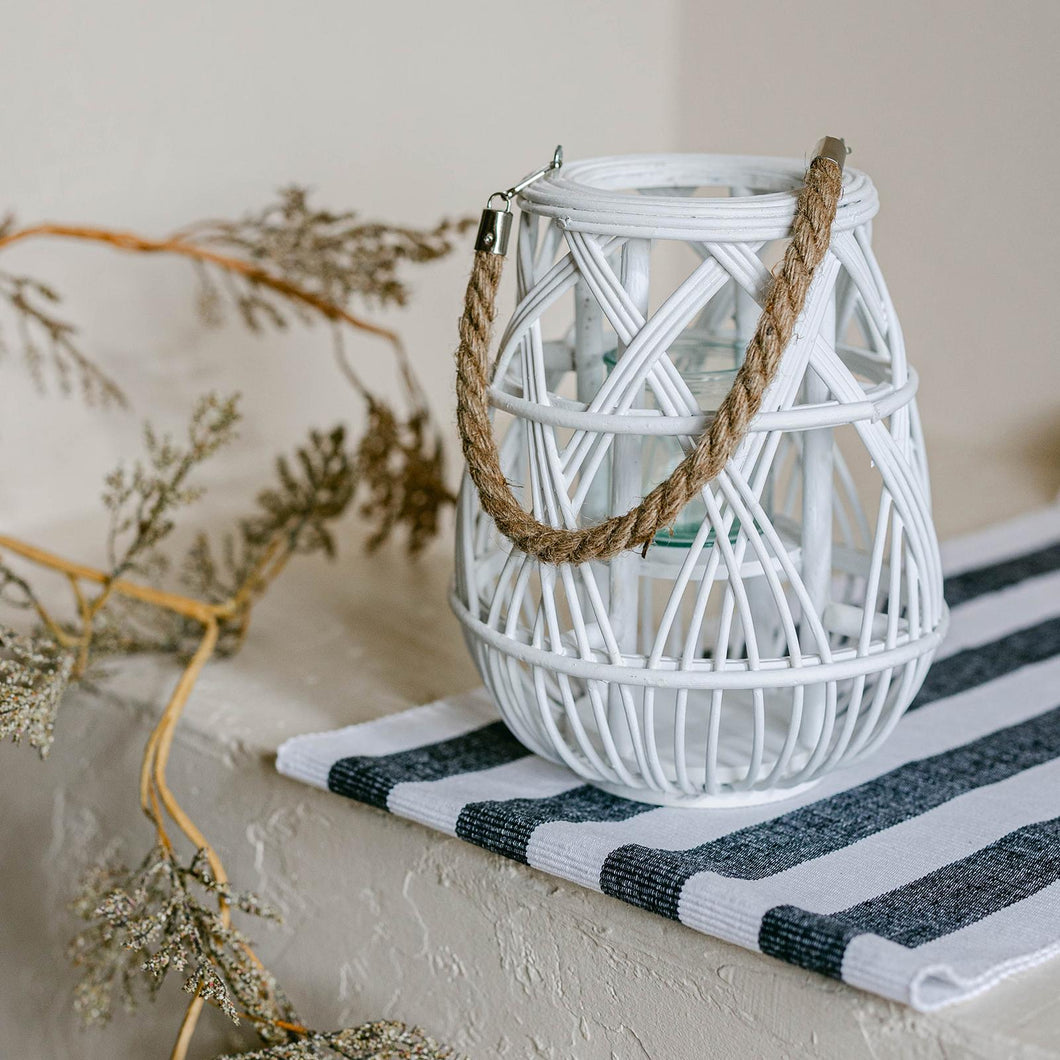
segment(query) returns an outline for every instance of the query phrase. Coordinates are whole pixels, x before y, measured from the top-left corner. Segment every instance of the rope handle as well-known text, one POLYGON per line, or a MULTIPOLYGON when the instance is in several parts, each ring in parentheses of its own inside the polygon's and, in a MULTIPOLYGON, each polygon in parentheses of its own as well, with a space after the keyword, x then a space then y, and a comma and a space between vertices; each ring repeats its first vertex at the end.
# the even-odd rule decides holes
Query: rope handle
MULTIPOLYGON (((569 529, 550 526, 523 509, 503 474, 489 411, 489 348, 511 217, 510 202, 515 193, 497 193, 506 201, 503 211, 487 207, 483 214, 459 329, 456 363, 457 421, 468 472, 478 492, 482 508, 514 546, 533 557, 552 564, 606 560, 626 550, 641 547, 646 549, 661 529, 672 526, 681 510, 724 468, 746 434, 761 405, 764 392, 775 377, 803 306, 815 271, 826 254, 842 189, 842 170, 847 149, 841 139, 827 137, 818 144, 799 193, 789 243, 741 365, 711 424, 666 480, 659 483, 634 508, 591 526, 569 529)), ((559 148, 553 162, 517 186, 518 190, 562 164, 559 148)))

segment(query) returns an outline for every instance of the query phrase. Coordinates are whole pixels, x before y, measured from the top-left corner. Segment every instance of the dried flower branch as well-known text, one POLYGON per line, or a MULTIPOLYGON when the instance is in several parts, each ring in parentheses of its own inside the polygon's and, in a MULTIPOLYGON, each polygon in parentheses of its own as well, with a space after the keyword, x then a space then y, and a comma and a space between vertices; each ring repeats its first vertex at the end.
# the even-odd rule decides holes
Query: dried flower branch
POLYGON ((254 916, 277 920, 279 916, 252 893, 236 893, 213 876, 205 850, 198 851, 188 866, 177 864, 171 850, 156 845, 134 871, 112 863, 97 866, 85 876, 72 908, 89 926, 71 941, 70 956, 84 974, 75 991, 75 1009, 86 1024, 109 1022, 118 1004, 128 1012, 135 1011, 146 983, 148 996, 153 998, 171 969, 184 976, 182 989, 216 1005, 238 1024, 240 1011, 256 1018, 269 1040, 287 1041, 288 1033, 277 1028, 278 1023, 296 1024, 298 1020, 270 974, 249 957, 249 941, 222 916, 222 908, 235 908, 254 916))
MULTIPOLYGON (((410 291, 399 275, 401 265, 432 262, 451 252, 455 240, 472 222, 442 222, 433 229, 421 230, 360 221, 354 213, 328 211, 311 206, 306 190, 292 186, 281 191, 279 201, 238 221, 210 221, 192 225, 166 239, 150 239, 131 233, 81 226, 42 224, 18 229, 10 216, 0 226, 0 250, 29 239, 47 237, 91 241, 130 252, 172 254, 192 261, 201 282, 200 303, 205 320, 217 323, 227 296, 249 328, 286 327, 292 314, 304 323, 320 317, 333 324, 337 362, 368 408, 368 423, 358 467, 373 497, 361 510, 375 520, 376 532, 368 543, 374 548, 398 525, 408 527, 410 551, 416 552, 436 533, 441 510, 455 499, 444 483, 444 461, 440 438, 432 426, 423 393, 398 335, 354 313, 354 302, 405 305, 410 291), (366 386, 346 355, 342 327, 380 336, 390 342, 412 411, 404 420, 366 386)), ((120 392, 73 343, 74 328, 43 308, 59 299, 50 287, 28 278, 0 275, 0 304, 7 303, 19 320, 24 354, 42 382, 40 342, 33 339, 32 325, 46 337, 62 390, 69 390, 71 376, 77 374, 86 397, 122 401, 120 392)), ((118 481, 115 490, 134 488, 130 482, 118 481)))
POLYGON ((419 1029, 409 1028, 399 1022, 379 1021, 354 1028, 326 1034, 314 1033, 300 1040, 242 1054, 222 1057, 218 1060, 350 1060, 461 1060, 456 1053, 423 1034, 419 1029))
POLYGON ((233 600, 232 612, 221 621, 219 652, 226 655, 239 647, 247 631, 250 609, 293 556, 320 552, 333 559, 336 549, 332 525, 348 510, 358 485, 356 469, 346 446, 346 429, 339 425, 327 433, 312 431, 306 444, 296 449, 293 461, 282 455, 276 461, 277 484, 258 493, 256 511, 238 522, 236 532, 225 535, 217 554, 205 534, 200 533, 182 563, 181 580, 198 598, 214 603, 233 600))
POLYGON ((210 393, 198 402, 188 425, 186 442, 181 445, 168 436, 159 436, 149 423, 143 427, 147 461, 137 461, 129 468, 119 466, 105 478, 103 502, 111 517, 107 545, 112 577, 117 578, 129 573, 151 576, 158 571, 159 559, 153 552, 173 530, 175 512, 202 497, 202 489, 188 484, 188 478, 202 463, 233 439, 240 418, 237 394, 223 400, 210 393))
MULTIPOLYGON (((69 394, 76 381, 87 404, 124 405, 126 400, 120 388, 108 375, 81 352, 75 342, 76 328, 55 313, 55 308, 61 300, 57 292, 46 284, 32 278, 0 271, 0 304, 7 304, 21 343, 24 360, 39 389, 45 389, 45 365, 49 364, 56 375, 61 392, 69 394)), ((0 222, 0 246, 14 233, 14 219, 9 215, 0 222)), ((6 346, 0 342, 0 353, 6 346)))
POLYGON ((257 500, 259 513, 243 521, 241 526, 244 542, 248 548, 260 550, 269 547, 274 540, 281 540, 287 552, 306 554, 322 551, 331 559, 335 554, 335 542, 327 525, 346 511, 357 485, 355 471, 346 448, 346 429, 340 425, 326 434, 312 430, 308 443, 296 450, 294 464, 282 455, 275 462, 278 485, 259 492, 257 500))
MULTIPOLYGON (((437 530, 440 510, 454 499, 444 484, 442 449, 407 356, 396 333, 356 315, 352 303, 403 304, 409 292, 397 274, 402 262, 427 262, 446 254, 466 222, 423 231, 361 223, 351 214, 312 209, 303 190, 288 189, 277 204, 237 222, 208 222, 160 240, 108 229, 45 224, 18 229, 10 218, 0 225, 0 249, 37 236, 78 239, 137 253, 169 253, 189 260, 199 273, 203 316, 216 321, 226 294, 251 329, 323 318, 334 328, 339 365, 367 405, 368 434, 351 446, 344 428, 313 434, 291 459, 277 460, 277 484, 259 493, 256 510, 223 539, 218 555, 201 534, 181 566, 181 581, 196 594, 188 597, 159 587, 171 563, 161 547, 173 531, 178 512, 201 496, 192 474, 234 436, 239 417, 236 399, 203 398, 180 442, 144 427, 145 457, 108 475, 103 498, 110 515, 107 571, 81 564, 1 534, 0 550, 66 576, 74 599, 74 617, 60 622, 45 608, 27 580, 0 561, 0 602, 35 612, 39 627, 29 636, 0 628, 0 737, 25 738, 44 755, 51 743, 56 708, 68 682, 83 679, 92 657, 157 650, 180 656, 185 666, 148 740, 140 772, 140 805, 155 829, 155 846, 135 871, 104 864, 89 875, 76 906, 88 925, 72 944, 72 956, 85 971, 76 1007, 89 1022, 109 1019, 116 1006, 133 1007, 142 991, 152 998, 171 967, 180 971, 191 996, 170 1060, 183 1060, 206 1002, 253 1021, 269 1047, 261 1056, 452 1057, 452 1053, 398 1024, 379 1024, 321 1035, 303 1026, 246 939, 231 923, 232 909, 265 917, 269 913, 254 895, 231 891, 221 859, 169 790, 165 773, 176 727, 202 668, 216 652, 235 650, 246 635, 253 606, 295 554, 336 552, 332 524, 349 508, 362 484, 367 495, 359 511, 374 524, 369 547, 375 547, 400 526, 407 528, 409 552, 417 552, 437 530), (344 326, 390 341, 412 408, 404 420, 363 384, 341 345, 344 326), (174 840, 180 834, 197 853, 187 866, 181 865, 174 840)), ((74 328, 54 314, 57 294, 33 279, 0 273, 0 303, 12 311, 30 368, 43 383, 43 366, 50 363, 64 392, 77 380, 87 398, 119 402, 121 391, 74 345, 74 328)))
POLYGON ((104 501, 111 514, 108 572, 77 564, 2 535, 0 549, 67 575, 74 593, 77 615, 61 627, 40 607, 27 580, 0 563, 0 584, 56 627, 65 642, 10 638, 19 653, 8 667, 23 699, 0 685, 0 704, 11 707, 11 729, 43 747, 50 736, 55 707, 67 680, 83 677, 91 657, 138 650, 172 651, 186 660, 185 669, 147 744, 141 776, 141 806, 156 828, 156 846, 137 870, 102 866, 89 875, 76 907, 90 926, 73 942, 72 956, 86 970, 75 1003, 86 1021, 106 1021, 117 1006, 135 1007, 138 974, 147 976, 146 996, 153 997, 169 967, 186 973, 185 986, 193 995, 173 1056, 183 1056, 204 1002, 252 1019, 266 1042, 283 1044, 290 1034, 302 1033, 307 1056, 350 1055, 340 1050, 361 1041, 353 1031, 330 1035, 308 1035, 243 935, 229 923, 232 907, 261 915, 265 912, 257 898, 230 891, 220 859, 168 789, 165 773, 174 730, 201 669, 217 650, 234 650, 245 637, 253 605, 295 554, 336 552, 332 525, 351 505, 362 477, 369 484, 370 499, 388 523, 377 528, 376 539, 402 519, 423 540, 415 498, 383 490, 390 473, 379 461, 404 460, 414 467, 418 449, 384 413, 375 413, 380 446, 349 452, 344 429, 313 433, 292 458, 277 459, 277 484, 258 494, 258 509, 226 537, 220 560, 201 534, 183 563, 182 578, 197 596, 183 597, 129 577, 156 578, 170 565, 160 548, 173 529, 176 513, 202 495, 193 478, 196 470, 234 437, 239 419, 237 399, 208 396, 197 403, 184 440, 177 442, 145 427, 145 458, 107 476, 104 501), (169 821, 200 851, 189 867, 178 865, 169 821), (45 649, 57 659, 52 683, 45 682, 45 649), (194 884, 217 904, 212 909, 197 897, 194 884), (80 588, 83 581, 99 588, 93 597, 80 588))
MULTIPOLYGON (((373 305, 406 304, 409 290, 398 274, 401 265, 433 262, 451 251, 456 237, 468 230, 471 220, 445 221, 427 231, 358 220, 353 213, 336 213, 311 207, 306 189, 291 187, 281 190, 279 201, 238 221, 210 221, 193 224, 167 238, 154 239, 127 232, 88 226, 45 223, 18 228, 10 215, 0 225, 0 250, 27 239, 50 237, 94 242, 131 252, 172 254, 193 262, 200 282, 200 308, 207 323, 220 322, 226 297, 233 302, 245 324, 253 331, 287 326, 290 314, 307 323, 316 317, 384 338, 391 344, 405 387, 416 408, 423 408, 422 393, 398 333, 363 318, 352 307, 356 298, 373 305)), ((53 354, 61 382, 77 369, 89 383, 86 394, 121 399, 120 392, 72 343, 73 328, 34 305, 27 295, 31 291, 45 301, 58 301, 54 291, 26 277, 12 277, 22 288, 0 282, 0 301, 7 301, 21 321, 38 324, 49 337, 55 334, 58 348, 53 354)), ((31 367, 41 359, 28 331, 22 344, 31 367)), ((354 371, 345 372, 363 398, 372 396, 354 371)))
POLYGON ((334 212, 312 206, 306 188, 291 186, 280 190, 278 201, 237 221, 212 221, 196 223, 177 234, 176 240, 218 248, 260 265, 271 273, 333 305, 346 306, 357 296, 374 305, 406 305, 410 291, 398 274, 402 263, 428 263, 449 254, 453 248, 454 238, 467 230, 471 221, 443 221, 433 229, 421 230, 361 221, 355 212, 334 212))
POLYGON ((400 423, 387 406, 372 402, 369 407, 369 426, 358 448, 356 464, 369 492, 369 499, 362 505, 361 514, 375 524, 375 531, 367 543, 370 550, 384 542, 396 526, 403 525, 408 529, 408 550, 415 555, 437 534, 440 511, 444 503, 453 503, 455 499, 445 486, 443 450, 440 439, 430 432, 429 422, 424 414, 415 414, 405 423, 400 423))
POLYGON ((46 757, 53 741, 54 721, 58 704, 68 684, 75 656, 46 636, 26 636, 0 626, 0 740, 9 738, 17 743, 24 739, 37 750, 42 758, 46 757))

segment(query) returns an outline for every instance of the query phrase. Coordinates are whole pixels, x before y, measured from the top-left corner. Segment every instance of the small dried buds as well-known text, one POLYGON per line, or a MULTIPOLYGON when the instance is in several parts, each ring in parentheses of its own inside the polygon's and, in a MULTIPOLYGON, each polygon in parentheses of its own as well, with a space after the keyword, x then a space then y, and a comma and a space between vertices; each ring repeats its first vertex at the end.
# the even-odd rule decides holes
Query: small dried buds
POLYGON ((71 941, 70 956, 83 975, 75 990, 75 1009, 86 1024, 108 1022, 118 1005, 130 1012, 138 1006, 142 986, 153 998, 171 969, 183 975, 183 989, 217 1005, 238 1024, 240 1011, 251 1015, 267 1041, 287 1040, 287 1032, 276 1028, 276 1021, 292 1023, 297 1019, 272 977, 250 954, 248 938, 230 924, 226 909, 236 909, 254 916, 278 920, 278 914, 250 892, 235 892, 215 879, 201 850, 186 867, 177 863, 169 849, 157 844, 135 870, 105 862, 88 872, 71 907, 89 926, 71 941))
POLYGON ((379 1021, 332 1033, 314 1033, 298 1040, 247 1053, 219 1058, 222 1060, 340 1060, 452 1060, 461 1060, 458 1054, 425 1035, 419 1030, 394 1021, 379 1021))
POLYGON ((59 702, 66 689, 74 663, 74 655, 43 635, 25 635, 0 626, 0 739, 10 739, 17 743, 23 740, 38 751, 42 759, 46 757, 53 741, 55 716, 59 702))

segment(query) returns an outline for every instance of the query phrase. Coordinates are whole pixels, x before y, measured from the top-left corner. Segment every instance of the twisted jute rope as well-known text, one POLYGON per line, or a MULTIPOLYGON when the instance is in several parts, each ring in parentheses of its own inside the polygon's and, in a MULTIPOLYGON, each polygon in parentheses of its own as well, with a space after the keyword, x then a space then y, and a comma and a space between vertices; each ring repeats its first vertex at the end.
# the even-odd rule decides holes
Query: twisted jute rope
POLYGON ((734 383, 707 430, 669 476, 627 512, 585 528, 567 529, 545 525, 521 507, 504 475, 489 413, 489 347, 504 256, 483 250, 476 251, 459 328, 457 363, 457 419, 466 463, 483 508, 514 546, 531 556, 555 565, 608 559, 628 549, 647 546, 662 529, 672 526, 683 507, 721 472, 741 442, 760 407, 765 390, 774 379, 808 293, 815 270, 825 256, 842 188, 841 166, 827 157, 812 160, 797 200, 790 241, 734 383))

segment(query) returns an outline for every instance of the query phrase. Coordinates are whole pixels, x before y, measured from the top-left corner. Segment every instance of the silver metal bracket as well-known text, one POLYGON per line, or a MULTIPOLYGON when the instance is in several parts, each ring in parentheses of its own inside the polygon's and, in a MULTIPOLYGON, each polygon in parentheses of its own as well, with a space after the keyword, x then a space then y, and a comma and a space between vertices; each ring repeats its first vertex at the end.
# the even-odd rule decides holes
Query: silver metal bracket
POLYGON ((819 141, 814 150, 814 158, 826 158, 836 163, 842 173, 845 164, 845 160, 851 149, 846 146, 844 139, 827 136, 819 141))
POLYGON ((563 148, 559 144, 555 150, 551 162, 530 174, 514 185, 506 190, 493 193, 487 201, 487 207, 483 210, 475 243, 475 250, 503 255, 507 253, 512 221, 511 202, 514 197, 533 183, 562 166, 563 162, 563 148), (496 197, 503 201, 503 208, 495 208, 491 205, 496 197))
POLYGON ((479 227, 475 243, 475 251, 486 251, 504 256, 507 251, 512 223, 512 214, 507 202, 504 209, 495 209, 488 207, 482 211, 479 227))

